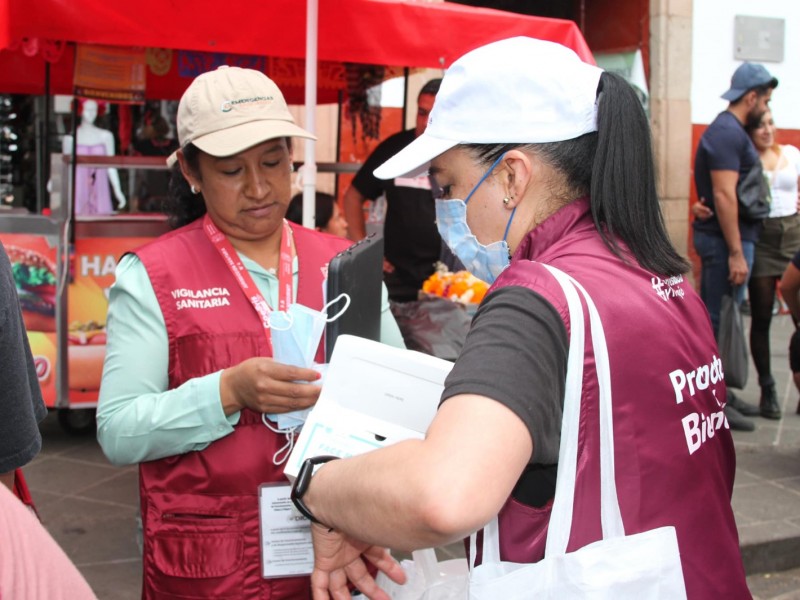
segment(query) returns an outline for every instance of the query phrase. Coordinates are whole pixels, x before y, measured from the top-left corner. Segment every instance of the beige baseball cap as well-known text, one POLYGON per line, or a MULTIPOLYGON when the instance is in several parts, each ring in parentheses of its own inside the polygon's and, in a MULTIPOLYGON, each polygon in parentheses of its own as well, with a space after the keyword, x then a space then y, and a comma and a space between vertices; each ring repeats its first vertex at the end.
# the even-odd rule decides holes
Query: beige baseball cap
MULTIPOLYGON (((256 70, 225 66, 221 66, 215 70, 198 75, 181 97, 177 115, 178 140, 181 148, 191 143, 204 152, 216 157, 230 156, 270 139, 285 137, 300 137, 315 140, 315 136, 295 124, 282 93, 275 83, 264 74, 256 70)), ((176 151, 167 158, 167 164, 171 166, 178 160, 176 151)))

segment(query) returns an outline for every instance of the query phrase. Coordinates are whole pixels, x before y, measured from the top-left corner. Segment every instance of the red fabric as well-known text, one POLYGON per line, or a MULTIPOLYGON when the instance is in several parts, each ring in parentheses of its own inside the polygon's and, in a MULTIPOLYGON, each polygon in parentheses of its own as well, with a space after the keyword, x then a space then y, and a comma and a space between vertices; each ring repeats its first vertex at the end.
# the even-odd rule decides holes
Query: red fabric
MULTIPOLYGON (((286 441, 263 425, 260 414, 244 409, 233 433, 216 441, 204 450, 140 464, 140 495, 145 536, 143 597, 261 598, 265 600, 310 598, 308 578, 261 579, 257 486, 269 482, 286 482, 282 468, 273 465, 272 456, 286 441)), ((269 356, 261 322, 228 268, 205 235, 200 220, 168 234, 136 251, 148 272, 165 320, 169 341, 169 386, 171 390, 188 380, 224 369, 254 356, 269 356), (230 304, 208 308, 178 308, 173 291, 217 288, 216 298, 226 300, 230 304)), ((332 256, 349 245, 348 241, 297 226, 292 226, 301 275, 297 290, 297 301, 312 308, 322 309, 323 270, 332 256)), ((321 345, 316 360, 325 360, 321 345)))
MULTIPOLYGON (((273 0, 257 3, 241 0, 225 2, 225 19, 219 19, 219 4, 210 0, 197 0, 187 12, 183 4, 148 0, 132 3, 97 0, 0 0, 0 40, 0 67, 20 62, 3 54, 22 54, 1 49, 18 45, 26 37, 82 43, 219 52, 302 59, 306 53, 306 3, 298 0, 273 0)), ((408 2, 393 0, 320 0, 319 5, 318 60, 406 67, 445 68, 466 52, 491 41, 521 35, 559 42, 573 49, 583 60, 594 64, 593 56, 574 21, 530 16, 451 3, 408 2)), ((0 89, 10 93, 42 93, 44 82, 43 59, 35 57, 26 63, 37 68, 26 70, 0 68, 0 89), (39 91, 29 91, 34 85, 39 91)), ((162 78, 148 73, 147 98, 178 99, 190 82, 177 76, 174 68, 162 78)), ((51 93, 71 93, 73 50, 69 48, 64 57, 50 67, 57 79, 51 93)), ((293 103, 303 104, 302 86, 282 90, 293 103)), ((336 102, 336 91, 319 89, 320 102, 336 102)))
POLYGON ((20 499, 21 502, 32 509, 37 516, 39 516, 22 471, 21 469, 15 469, 14 489, 14 493, 16 497, 20 499))
MULTIPOLYGON (((499 277, 493 288, 515 285, 532 288, 554 306, 569 329, 568 309, 561 287, 541 263, 551 264, 572 276, 586 288, 597 306, 607 336, 613 403, 617 490, 626 533, 631 534, 673 524, 676 528, 688 598, 749 598, 731 503, 735 466, 734 444, 717 399, 725 401, 725 382, 701 371, 719 355, 705 306, 684 278, 668 284, 633 264, 625 264, 606 248, 593 225, 587 201, 579 199, 556 213, 531 232, 518 249, 510 267, 499 277), (698 385, 682 390, 679 403, 671 378, 679 368, 698 385), (714 422, 700 438, 699 430, 690 426, 695 415, 705 430, 710 422, 714 422)), ((599 503, 600 480, 599 461, 598 387, 589 338, 587 340, 573 525, 568 551, 573 551, 601 538, 599 503)), ((499 516, 502 559, 518 562, 533 562, 542 559, 551 506, 536 510, 509 499, 499 516)))
POLYGON ((129 154, 129 150, 131 143, 131 132, 133 132, 131 106, 128 104, 120 104, 118 107, 118 120, 119 118, 118 132, 120 140, 120 145, 119 154, 125 155, 129 154))
MULTIPOLYGON (((188 12, 181 3, 166 3, 159 0, 143 0, 133 3, 109 3, 102 0, 4 0, 9 34, 7 39, 30 37, 122 46, 140 46, 302 58, 305 54, 306 36, 306 3, 295 0, 275 0, 259 3, 242 0, 230 0, 225 3, 225 19, 219 19, 219 4, 213 0, 197 0, 188 12)), ((574 21, 522 15, 498 10, 472 7, 450 3, 431 3, 388 0, 321 0, 319 4, 319 59, 399 66, 445 68, 465 52, 490 41, 517 35, 526 35, 560 42, 574 49, 585 60, 592 61, 591 54, 574 21)))

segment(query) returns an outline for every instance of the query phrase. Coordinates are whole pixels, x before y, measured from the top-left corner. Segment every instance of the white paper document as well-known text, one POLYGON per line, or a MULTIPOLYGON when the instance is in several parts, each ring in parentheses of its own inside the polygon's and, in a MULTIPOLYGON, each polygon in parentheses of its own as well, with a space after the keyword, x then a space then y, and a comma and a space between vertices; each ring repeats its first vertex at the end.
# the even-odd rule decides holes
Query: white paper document
POLYGON ((332 455, 344 458, 387 446, 406 439, 422 439, 436 413, 446 377, 452 367, 452 363, 423 353, 397 348, 355 336, 343 335, 338 338, 318 401, 310 413, 285 467, 284 473, 291 479, 296 477, 304 460, 312 456, 332 455))

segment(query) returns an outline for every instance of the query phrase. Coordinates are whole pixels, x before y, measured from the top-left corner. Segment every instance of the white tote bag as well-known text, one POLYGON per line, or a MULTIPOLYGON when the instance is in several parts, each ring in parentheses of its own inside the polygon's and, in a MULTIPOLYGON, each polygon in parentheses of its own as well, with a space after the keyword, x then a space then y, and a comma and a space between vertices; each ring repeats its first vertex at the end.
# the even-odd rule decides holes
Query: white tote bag
POLYGON ((629 598, 639 600, 678 600, 686 598, 686 594, 675 527, 665 527, 627 536, 624 531, 615 483, 613 421, 608 349, 597 309, 588 294, 578 282, 558 269, 545 265, 561 285, 567 298, 571 327, 564 409, 555 496, 547 537, 544 558, 537 563, 513 563, 500 561, 498 522, 495 517, 484 529, 482 565, 475 567, 476 533, 470 537, 470 600, 565 599, 617 600, 629 598), (599 386, 601 513, 603 539, 570 553, 566 552, 571 530, 576 473, 585 337, 584 317, 578 291, 583 295, 588 308, 599 386))

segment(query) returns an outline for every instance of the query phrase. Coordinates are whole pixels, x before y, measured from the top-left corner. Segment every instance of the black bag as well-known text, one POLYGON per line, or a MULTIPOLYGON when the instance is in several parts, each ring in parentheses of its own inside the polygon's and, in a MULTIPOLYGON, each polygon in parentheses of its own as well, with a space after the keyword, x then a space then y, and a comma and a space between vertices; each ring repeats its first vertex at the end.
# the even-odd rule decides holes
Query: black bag
POLYGON ((763 172, 761 160, 757 160, 745 176, 740 176, 737 186, 737 192, 739 215, 742 219, 749 221, 761 221, 769 215, 771 202, 771 195, 768 181, 763 172))
POLYGON ((720 317, 718 346, 723 367, 726 386, 743 390, 747 383, 749 367, 748 349, 746 340, 743 320, 738 303, 732 295, 724 295, 722 299, 720 317))

